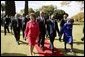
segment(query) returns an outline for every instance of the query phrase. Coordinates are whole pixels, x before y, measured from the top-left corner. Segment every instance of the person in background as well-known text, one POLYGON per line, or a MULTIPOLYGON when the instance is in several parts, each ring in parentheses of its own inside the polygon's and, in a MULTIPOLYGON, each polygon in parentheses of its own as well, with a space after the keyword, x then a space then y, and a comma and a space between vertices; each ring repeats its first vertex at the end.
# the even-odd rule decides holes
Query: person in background
POLYGON ((4 35, 6 35, 6 31, 7 29, 9 34, 10 33, 9 29, 10 19, 8 16, 9 15, 7 15, 4 21, 4 35))
MULTIPOLYGON (((84 41, 84 37, 80 39, 82 40, 83 41, 84 41)), ((84 33, 84 27, 83 29, 83 35, 84 33)))

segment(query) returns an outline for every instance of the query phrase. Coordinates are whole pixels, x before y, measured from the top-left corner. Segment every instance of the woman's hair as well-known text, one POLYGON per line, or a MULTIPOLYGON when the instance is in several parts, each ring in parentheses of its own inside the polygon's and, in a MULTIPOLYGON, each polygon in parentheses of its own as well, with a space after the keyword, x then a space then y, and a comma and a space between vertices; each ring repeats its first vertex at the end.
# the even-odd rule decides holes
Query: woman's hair
POLYGON ((30 17, 31 15, 35 20, 36 18, 36 17, 35 13, 30 13, 30 17))

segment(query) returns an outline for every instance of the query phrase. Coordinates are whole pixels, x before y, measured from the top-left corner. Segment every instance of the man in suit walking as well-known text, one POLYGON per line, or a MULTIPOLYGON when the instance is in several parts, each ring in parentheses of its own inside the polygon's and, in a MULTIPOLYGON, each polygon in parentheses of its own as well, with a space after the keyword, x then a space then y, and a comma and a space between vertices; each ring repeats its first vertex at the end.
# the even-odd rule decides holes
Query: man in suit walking
POLYGON ((9 17, 7 16, 9 15, 7 15, 4 21, 4 33, 6 36, 6 30, 8 30, 8 34, 9 32, 10 34, 9 27, 10 22, 11 22, 9 17))
POLYGON ((17 14, 15 14, 15 17, 12 21, 12 27, 14 32, 14 36, 16 40, 16 41, 18 44, 19 46, 20 34, 20 26, 19 19, 19 15, 17 14))
POLYGON ((42 50, 44 51, 44 44, 46 31, 45 24, 45 16, 44 11, 40 11, 40 15, 37 20, 39 24, 40 32, 38 43, 38 46, 42 45, 41 46, 42 50))
POLYGON ((55 38, 57 34, 56 33, 57 30, 59 36, 59 31, 57 21, 56 23, 56 19, 55 21, 53 17, 55 15, 51 15, 51 20, 50 18, 47 22, 47 28, 50 40, 50 47, 52 51, 53 54, 54 52, 54 44, 53 43, 55 38))

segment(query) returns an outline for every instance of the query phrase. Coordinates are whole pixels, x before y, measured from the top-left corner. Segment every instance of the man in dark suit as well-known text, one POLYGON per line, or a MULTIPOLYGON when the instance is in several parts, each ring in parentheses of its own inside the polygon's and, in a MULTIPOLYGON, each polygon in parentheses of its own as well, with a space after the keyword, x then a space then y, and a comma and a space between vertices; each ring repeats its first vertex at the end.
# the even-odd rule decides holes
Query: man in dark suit
POLYGON ((14 36, 16 40, 16 41, 18 44, 19 46, 20 34, 20 27, 19 20, 19 16, 16 14, 14 19, 12 21, 12 27, 14 32, 14 36))
POLYGON ((10 23, 11 22, 9 17, 7 15, 4 21, 4 33, 6 36, 6 31, 7 29, 9 34, 10 33, 9 29, 9 25, 10 23))
POLYGON ((50 40, 50 47, 52 50, 52 54, 54 51, 54 47, 53 43, 55 38, 57 34, 56 33, 57 30, 59 36, 59 31, 57 21, 55 20, 54 19, 52 14, 51 19, 50 18, 47 22, 47 28, 50 40))
POLYGON ((40 11, 40 15, 37 20, 39 24, 40 32, 38 43, 38 45, 39 47, 41 43, 41 47, 44 52, 44 44, 46 31, 45 25, 45 21, 44 12, 42 11, 40 11))

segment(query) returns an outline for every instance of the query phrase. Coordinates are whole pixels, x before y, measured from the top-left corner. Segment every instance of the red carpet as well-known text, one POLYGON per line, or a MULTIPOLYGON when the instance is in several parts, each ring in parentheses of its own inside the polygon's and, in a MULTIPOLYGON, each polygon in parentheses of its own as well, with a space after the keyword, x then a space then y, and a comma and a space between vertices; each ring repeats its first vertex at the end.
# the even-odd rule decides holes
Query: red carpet
POLYGON ((44 47, 45 45, 44 49, 46 50, 42 51, 42 50, 36 43, 35 48, 37 49, 39 56, 63 56, 63 54, 60 50, 56 48, 54 50, 56 51, 52 54, 50 47, 49 49, 50 43, 50 41, 49 40, 45 40, 45 42, 44 47))

